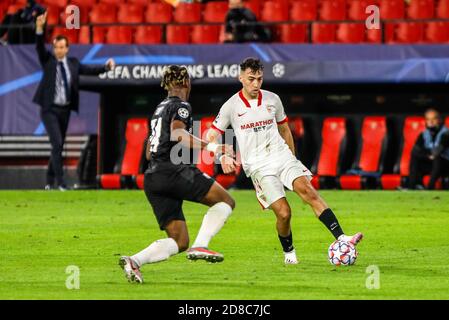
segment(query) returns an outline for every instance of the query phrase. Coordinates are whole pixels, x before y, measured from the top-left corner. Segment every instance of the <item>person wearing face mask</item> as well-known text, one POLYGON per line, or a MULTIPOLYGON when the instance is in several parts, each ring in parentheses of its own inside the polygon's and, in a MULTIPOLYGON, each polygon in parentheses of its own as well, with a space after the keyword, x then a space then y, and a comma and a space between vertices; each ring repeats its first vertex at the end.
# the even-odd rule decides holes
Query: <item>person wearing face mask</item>
POLYGON ((225 33, 223 41, 226 43, 260 42, 269 42, 271 37, 269 30, 265 28, 260 24, 259 24, 255 15, 252 11, 245 7, 243 0, 229 0, 229 10, 226 16, 225 23, 225 33))
POLYGON ((14 14, 6 14, 0 26, 0 40, 2 44, 6 45, 7 43, 12 44, 23 44, 34 43, 35 39, 34 32, 34 23, 37 16, 42 14, 45 12, 45 8, 43 7, 34 0, 27 0, 25 7, 20 9, 14 14), (5 36, 7 34, 7 40, 2 40, 5 36), (23 27, 18 27, 19 25, 23 25, 23 27), (13 25, 16 27, 11 27, 13 25))
POLYGON ((417 139, 413 148, 410 165, 409 189, 424 189, 422 182, 423 175, 430 174, 430 181, 428 187, 429 191, 435 189, 436 182, 440 177, 449 176, 449 129, 443 123, 440 113, 435 108, 429 108, 425 113, 426 130, 421 133, 417 139))

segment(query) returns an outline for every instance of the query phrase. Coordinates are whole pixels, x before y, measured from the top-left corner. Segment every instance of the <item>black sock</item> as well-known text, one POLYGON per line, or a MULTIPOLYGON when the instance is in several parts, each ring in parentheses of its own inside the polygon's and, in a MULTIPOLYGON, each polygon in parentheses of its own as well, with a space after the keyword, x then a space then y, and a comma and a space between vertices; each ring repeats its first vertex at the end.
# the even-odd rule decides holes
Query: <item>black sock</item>
POLYGON ((344 234, 343 230, 340 226, 336 217, 332 210, 330 208, 326 209, 325 209, 319 217, 319 220, 326 226, 336 239, 340 236, 344 234))
POLYGON ((291 252, 294 248, 293 243, 292 234, 290 231, 290 233, 287 237, 283 237, 280 235, 278 235, 280 241, 284 252, 291 252))

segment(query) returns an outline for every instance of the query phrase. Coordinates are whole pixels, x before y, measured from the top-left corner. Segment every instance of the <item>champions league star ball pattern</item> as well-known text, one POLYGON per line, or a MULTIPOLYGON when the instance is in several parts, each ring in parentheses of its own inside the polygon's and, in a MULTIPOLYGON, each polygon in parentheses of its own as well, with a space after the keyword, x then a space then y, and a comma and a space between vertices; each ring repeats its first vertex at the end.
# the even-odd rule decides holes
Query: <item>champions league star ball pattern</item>
POLYGON ((328 252, 328 256, 329 262, 333 265, 337 266, 342 265, 353 265, 356 261, 358 253, 354 245, 350 242, 335 240, 329 247, 328 252))

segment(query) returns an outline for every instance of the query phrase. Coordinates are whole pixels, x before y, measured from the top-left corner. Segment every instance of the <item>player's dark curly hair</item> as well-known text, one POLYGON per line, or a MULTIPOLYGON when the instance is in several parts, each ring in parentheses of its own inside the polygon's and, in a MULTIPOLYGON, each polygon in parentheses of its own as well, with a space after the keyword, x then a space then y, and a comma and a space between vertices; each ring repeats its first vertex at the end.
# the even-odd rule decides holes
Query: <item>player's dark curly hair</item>
POLYGON ((161 83, 161 87, 168 91, 170 88, 177 87, 182 87, 186 86, 189 79, 189 76, 187 68, 183 66, 171 65, 165 70, 161 83))
POLYGON ((240 64, 240 66, 241 71, 244 71, 249 68, 252 72, 256 73, 258 71, 263 71, 264 67, 262 63, 259 59, 251 57, 247 58, 240 64))

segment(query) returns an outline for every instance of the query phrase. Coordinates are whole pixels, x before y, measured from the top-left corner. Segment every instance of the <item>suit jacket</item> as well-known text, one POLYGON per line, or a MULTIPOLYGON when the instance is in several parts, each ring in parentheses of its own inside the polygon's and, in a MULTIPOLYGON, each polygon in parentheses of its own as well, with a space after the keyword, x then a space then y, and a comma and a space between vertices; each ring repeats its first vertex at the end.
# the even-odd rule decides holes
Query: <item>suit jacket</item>
MULTIPOLYGON (((36 35, 36 48, 39 58, 39 60, 43 68, 43 76, 40 82, 34 97, 33 102, 39 105, 44 109, 49 109, 54 102, 56 86, 57 59, 45 47, 44 34, 36 35)), ((77 112, 79 107, 79 75, 97 75, 107 71, 105 66, 89 66, 81 64, 77 58, 73 57, 67 57, 67 63, 69 67, 71 76, 70 87, 70 109, 77 112)))

